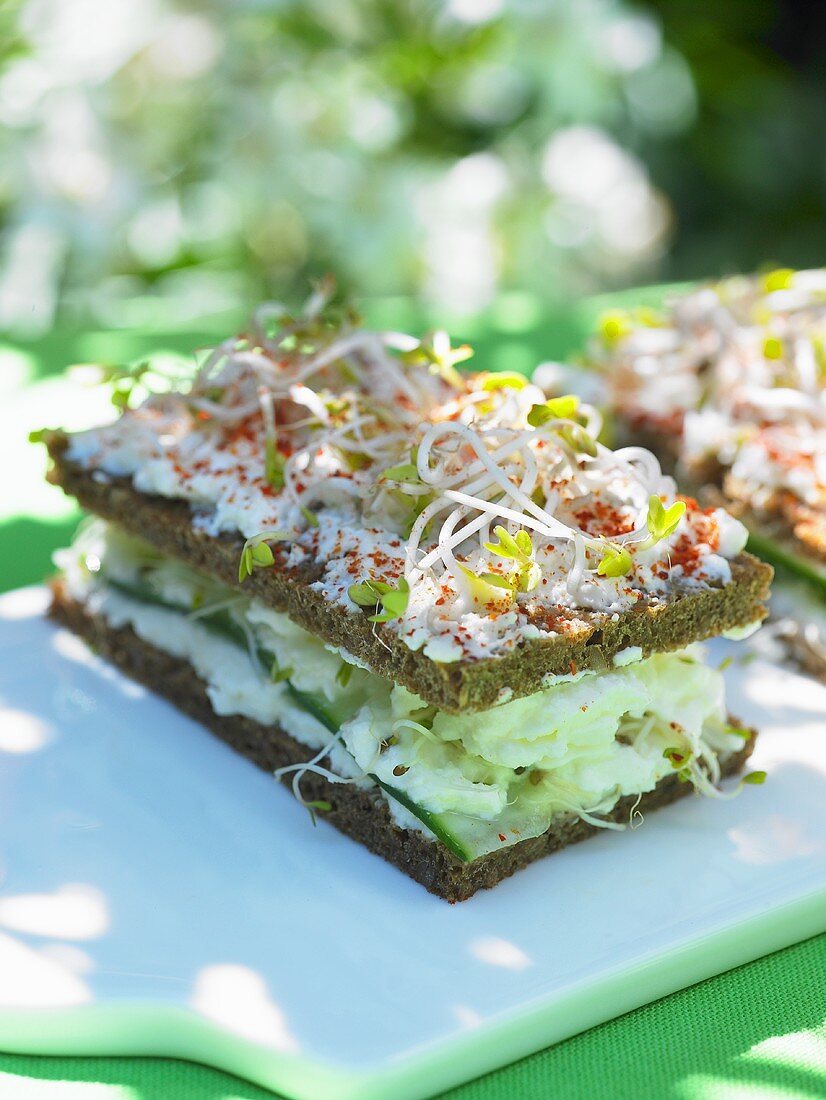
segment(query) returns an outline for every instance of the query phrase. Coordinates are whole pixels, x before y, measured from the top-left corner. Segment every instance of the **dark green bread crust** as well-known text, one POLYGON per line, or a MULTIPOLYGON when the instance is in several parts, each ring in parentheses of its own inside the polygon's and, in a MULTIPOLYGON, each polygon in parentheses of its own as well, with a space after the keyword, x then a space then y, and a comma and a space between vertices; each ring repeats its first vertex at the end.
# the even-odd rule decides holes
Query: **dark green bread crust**
MULTIPOLYGON (((724 587, 678 593, 670 602, 638 607, 612 621, 609 615, 585 611, 576 613, 585 625, 555 636, 526 640, 503 656, 441 664, 413 650, 392 632, 369 622, 367 615, 330 602, 309 585, 323 573, 323 562, 303 569, 286 569, 278 545, 275 568, 257 570, 243 583, 243 590, 286 614, 303 628, 366 662, 374 671, 408 688, 439 709, 452 713, 485 710, 496 704, 504 687, 511 690, 513 698, 541 691, 545 676, 570 674, 572 668, 601 670, 610 666, 616 654, 627 647, 640 647, 646 657, 656 651, 673 650, 764 618, 772 568, 745 552, 732 562, 732 582, 724 587)), ((138 492, 127 479, 91 473, 65 458, 68 436, 54 432, 46 442, 54 464, 48 477, 88 510, 151 542, 158 550, 230 586, 239 587, 237 572, 243 540, 234 535, 209 536, 193 527, 189 504, 138 492)))
MULTIPOLYGON (((323 819, 394 865, 438 896, 452 902, 465 900, 481 889, 489 888, 536 860, 601 831, 571 815, 560 819, 539 837, 528 839, 465 864, 439 842, 395 824, 385 801, 374 788, 365 789, 331 784, 321 776, 308 772, 301 781, 304 798, 329 802, 332 808, 323 819)), ((85 639, 92 648, 129 675, 208 728, 224 742, 269 773, 279 767, 308 759, 314 753, 276 726, 266 726, 243 716, 218 716, 211 707, 204 684, 187 661, 166 654, 140 639, 131 628, 112 629, 101 616, 89 616, 81 605, 67 596, 60 581, 53 582, 51 617, 85 639)), ((643 797, 636 808, 644 814, 692 792, 691 786, 670 775, 643 797)), ((724 777, 740 772, 752 751, 756 735, 752 733, 742 749, 721 763, 724 777)), ((628 821, 637 797, 623 797, 609 816, 612 821, 628 821)))

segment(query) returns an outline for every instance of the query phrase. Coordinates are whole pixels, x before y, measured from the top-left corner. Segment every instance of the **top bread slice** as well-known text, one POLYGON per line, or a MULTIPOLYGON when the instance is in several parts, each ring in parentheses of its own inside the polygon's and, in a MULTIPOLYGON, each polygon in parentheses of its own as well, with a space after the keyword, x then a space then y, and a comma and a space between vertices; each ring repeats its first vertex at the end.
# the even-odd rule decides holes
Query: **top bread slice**
MULTIPOLYGON (((611 667, 617 655, 630 648, 640 648, 643 656, 675 649, 763 620, 772 568, 745 551, 731 561, 731 582, 715 587, 675 587, 668 599, 653 598, 620 615, 583 610, 559 613, 564 632, 524 639, 505 655, 440 663, 408 647, 400 636, 369 620, 368 615, 329 601, 312 585, 323 574, 323 561, 295 568, 286 567, 284 550, 274 544, 275 566, 257 570, 243 582, 243 589, 331 645, 342 648, 375 671, 421 696, 428 704, 450 713, 482 711, 503 701, 541 691, 551 677, 611 667)), ((211 536, 193 525, 191 507, 185 502, 142 493, 134 488, 130 479, 88 470, 66 457, 70 437, 58 431, 47 434, 46 443, 53 463, 49 477, 85 509, 148 541, 158 550, 229 586, 240 587, 237 570, 244 539, 230 534, 211 536)))

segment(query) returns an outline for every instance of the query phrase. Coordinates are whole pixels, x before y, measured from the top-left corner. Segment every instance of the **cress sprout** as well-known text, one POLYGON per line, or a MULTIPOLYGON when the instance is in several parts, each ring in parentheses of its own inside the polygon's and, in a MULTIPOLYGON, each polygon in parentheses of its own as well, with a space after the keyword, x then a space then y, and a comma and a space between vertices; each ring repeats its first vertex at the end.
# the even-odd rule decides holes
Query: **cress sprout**
POLYGON ((264 531, 249 539, 244 544, 239 561, 238 580, 240 584, 258 568, 266 568, 274 565, 274 554, 267 542, 274 541, 284 541, 289 537, 285 532, 277 531, 264 531))

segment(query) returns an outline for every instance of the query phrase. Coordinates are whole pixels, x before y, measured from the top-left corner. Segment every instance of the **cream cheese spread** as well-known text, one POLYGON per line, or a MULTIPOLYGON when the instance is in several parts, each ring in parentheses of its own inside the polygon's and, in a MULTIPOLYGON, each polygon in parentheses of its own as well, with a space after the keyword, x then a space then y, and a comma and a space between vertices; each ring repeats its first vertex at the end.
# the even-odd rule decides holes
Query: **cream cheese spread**
POLYGON ((746 544, 745 528, 720 510, 702 510, 692 500, 676 501, 674 484, 650 453, 635 447, 613 452, 598 442, 600 415, 574 396, 548 400, 540 388, 515 375, 459 375, 452 366, 459 354, 440 333, 425 341, 349 327, 328 328, 317 300, 303 319, 271 327, 272 312, 254 322, 247 334, 222 343, 201 365, 189 387, 150 396, 111 425, 70 436, 68 459, 101 477, 126 478, 142 493, 189 502, 194 524, 208 533, 236 532, 248 539, 284 543, 287 566, 321 563, 323 571, 315 586, 329 599, 356 613, 368 607, 411 648, 439 662, 499 655, 526 638, 577 631, 586 615, 618 616, 639 604, 666 601, 682 590, 724 585, 731 579, 730 562, 746 544))

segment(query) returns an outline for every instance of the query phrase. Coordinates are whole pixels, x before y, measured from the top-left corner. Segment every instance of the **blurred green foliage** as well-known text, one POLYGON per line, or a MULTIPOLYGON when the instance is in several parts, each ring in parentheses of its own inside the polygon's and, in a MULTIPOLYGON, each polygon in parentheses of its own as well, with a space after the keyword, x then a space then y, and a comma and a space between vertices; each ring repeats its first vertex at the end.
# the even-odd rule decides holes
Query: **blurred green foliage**
POLYGON ((674 0, 633 5, 623 0, 120 0, 9 0, 0 7, 0 329, 45 332, 58 316, 112 327, 235 315, 260 297, 300 293, 309 276, 330 269, 358 295, 407 294, 464 314, 484 308, 503 287, 533 291, 548 301, 658 277, 715 273, 772 258, 793 264, 816 261, 823 243, 824 159, 812 147, 823 96, 815 62, 798 74, 777 35, 784 11, 770 0, 736 0, 712 7, 674 0))

